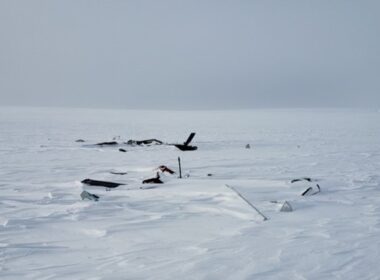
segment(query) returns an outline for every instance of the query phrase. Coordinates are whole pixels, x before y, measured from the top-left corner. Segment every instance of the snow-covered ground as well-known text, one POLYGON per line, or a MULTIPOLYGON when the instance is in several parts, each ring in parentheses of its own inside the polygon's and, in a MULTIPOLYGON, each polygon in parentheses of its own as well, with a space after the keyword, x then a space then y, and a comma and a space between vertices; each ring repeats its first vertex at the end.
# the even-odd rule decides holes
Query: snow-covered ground
POLYGON ((71 109, 0 108, 0 279, 380 279, 380 143, 380 113, 374 110, 266 110, 212 112, 134 111, 71 109), (132 147, 125 145, 117 147, 97 147, 89 144, 111 140, 116 136, 118 142, 154 138, 169 142, 184 142, 191 131, 198 133, 192 143, 200 148, 196 151, 182 152, 171 146, 132 147), (177 175, 162 175, 163 185, 142 185, 141 180, 155 176, 157 166, 164 165, 177 171, 177 156, 182 158, 183 180, 177 175), (79 182, 86 178, 118 182, 127 184, 110 191, 97 187, 86 187, 79 182), (269 218, 265 221, 226 184, 238 191, 269 218), (301 193, 310 185, 320 184, 322 193, 302 198, 301 193), (82 189, 101 196, 99 201, 80 200, 82 189), (316 182, 289 183, 293 178, 310 177, 316 182), (284 201, 289 201, 294 212, 279 212, 284 201), (111 171, 127 172, 127 175, 114 175, 111 171), (76 143, 76 139, 84 139, 86 143, 76 143), (118 152, 119 147, 126 149, 126 153, 118 152), (251 149, 244 149, 249 142, 251 149))

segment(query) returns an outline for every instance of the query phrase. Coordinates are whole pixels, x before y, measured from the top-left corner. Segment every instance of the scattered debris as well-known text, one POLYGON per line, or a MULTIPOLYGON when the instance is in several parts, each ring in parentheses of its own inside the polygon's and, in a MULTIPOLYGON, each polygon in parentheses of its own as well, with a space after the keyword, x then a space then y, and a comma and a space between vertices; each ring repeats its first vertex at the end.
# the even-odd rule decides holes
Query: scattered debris
POLYGON ((89 200, 97 201, 99 200, 99 196, 98 196, 94 194, 92 194, 86 191, 83 191, 80 196, 81 196, 82 200, 88 199, 89 200))
POLYGON ((110 182, 105 181, 101 181, 89 179, 86 179, 80 182, 87 185, 96 186, 100 186, 108 188, 116 188, 121 185, 125 185, 126 184, 110 182))
MULTIPOLYGON (((301 195, 302 196, 307 196, 314 195, 322 191, 321 190, 320 186, 317 183, 316 186, 312 186, 307 188, 301 195)), ((303 177, 305 178, 300 178, 291 180, 291 184, 292 183, 298 182, 305 181, 312 183, 310 182, 314 182, 317 181, 313 179, 308 177, 303 177)))
POLYGON ((291 180, 291 183, 293 183, 301 181, 305 181, 312 182, 313 180, 312 179, 308 177, 303 177, 305 178, 300 178, 291 180))
POLYGON ((261 216, 262 216, 264 221, 268 220, 268 218, 262 213, 250 202, 244 197, 234 188, 226 184, 225 186, 230 189, 234 192, 242 199, 252 208, 261 216))
POLYGON ((290 203, 286 201, 285 201, 280 210, 282 212, 292 212, 293 210, 293 209, 290 203))
POLYGON ((250 149, 251 148, 250 144, 248 144, 244 147, 247 149, 250 149))
POLYGON ((162 184, 164 183, 160 180, 160 176, 158 172, 157 173, 155 178, 152 178, 144 180, 143 181, 142 183, 145 184, 162 184))
POLYGON ((189 145, 193 138, 194 138, 195 134, 193 131, 189 136, 187 140, 182 144, 169 144, 157 139, 135 140, 129 140, 126 142, 123 143, 125 144, 134 146, 136 145, 140 146, 143 145, 168 145, 175 146, 179 149, 183 151, 190 151, 197 150, 197 147, 195 146, 191 146, 189 145))
POLYGON ((118 142, 114 141, 110 141, 112 142, 104 142, 98 143, 95 145, 102 146, 107 146, 118 145, 118 142))
POLYGON ((191 146, 189 145, 193 139, 195 135, 195 134, 193 131, 189 136, 187 140, 182 144, 175 144, 173 145, 182 151, 192 151, 197 150, 197 147, 195 146, 191 146))
POLYGON ((85 142, 86 141, 82 139, 79 139, 74 142, 81 143, 85 142))
POLYGON ((210 173, 206 175, 208 176, 209 177, 210 177, 214 175, 210 173))
POLYGON ((175 172, 167 167, 168 166, 162 165, 158 168, 161 172, 165 173, 166 172, 170 174, 175 174, 175 172))
POLYGON ((163 143, 162 141, 155 139, 149 139, 145 140, 129 140, 124 144, 133 145, 162 145, 163 143))
POLYGON ((112 171, 109 173, 116 175, 125 175, 128 173, 126 172, 118 172, 112 171))
POLYGON ((128 152, 124 149, 120 148, 119 151, 122 152, 128 152))
POLYGON ((301 194, 301 196, 309 196, 314 195, 322 191, 321 190, 321 189, 319 185, 317 183, 316 185, 317 189, 314 188, 316 187, 310 187, 301 194))

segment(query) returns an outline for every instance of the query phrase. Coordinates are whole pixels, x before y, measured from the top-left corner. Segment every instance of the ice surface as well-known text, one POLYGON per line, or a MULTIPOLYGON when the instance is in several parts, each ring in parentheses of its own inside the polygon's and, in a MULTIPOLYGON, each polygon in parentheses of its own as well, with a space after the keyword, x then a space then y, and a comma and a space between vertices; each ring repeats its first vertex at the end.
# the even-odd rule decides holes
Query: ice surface
POLYGON ((379 279, 380 241, 380 112, 366 110, 271 110, 210 112, 138 111, 59 109, 2 108, 0 114, 0 279, 311 279, 379 279), (198 152, 182 152, 171 146, 128 147, 128 153, 120 153, 117 147, 92 147, 88 145, 104 141, 154 138, 169 142, 184 142, 191 131, 198 132, 192 144, 199 146, 198 152), (177 171, 177 156, 181 157, 183 172, 189 178, 177 179, 178 174, 160 176, 166 184, 141 189, 143 179, 153 177, 158 167, 163 164, 177 171), (310 183, 290 184, 291 179, 311 176, 321 186, 322 192, 310 197, 300 197, 310 183), (98 187, 88 188, 79 182, 86 178, 118 182, 127 184, 110 191, 98 187), (270 219, 264 222, 251 207, 224 185, 231 185, 270 219), (100 201, 81 200, 80 195, 83 190, 100 195, 100 201), (278 211, 286 200, 292 205, 293 212, 285 213, 278 211), (123 176, 110 173, 113 171, 128 172, 123 176), (86 143, 76 143, 76 139, 85 139, 86 143), (252 149, 244 149, 248 142, 252 149))

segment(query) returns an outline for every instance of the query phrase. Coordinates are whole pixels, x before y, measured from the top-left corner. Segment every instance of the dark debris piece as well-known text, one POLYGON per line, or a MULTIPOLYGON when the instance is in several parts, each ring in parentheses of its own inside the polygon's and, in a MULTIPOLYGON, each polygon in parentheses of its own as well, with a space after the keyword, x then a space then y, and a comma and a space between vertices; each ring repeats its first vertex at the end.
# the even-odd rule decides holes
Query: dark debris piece
POLYGON ((157 174, 155 178, 152 178, 144 180, 143 181, 142 183, 145 184, 163 184, 163 181, 160 180, 160 177, 158 171, 157 174))
POLYGON ((189 136, 187 140, 186 141, 185 143, 184 141, 184 145, 187 146, 189 145, 195 136, 196 133, 192 132, 189 136))
POLYGON ((301 196, 309 196, 314 195, 322 191, 321 190, 321 189, 319 185, 317 184, 316 183, 317 190, 316 190, 312 187, 310 187, 301 194, 301 196))
POLYGON ((291 180, 291 183, 293 183, 301 181, 305 181, 312 182, 313 180, 312 179, 308 177, 304 177, 304 178, 295 179, 291 180))
POLYGON ((118 142, 114 141, 109 141, 111 142, 104 142, 98 143, 95 145, 102 146, 109 146, 118 145, 118 142))
POLYGON ((179 150, 184 151, 192 151, 197 150, 197 147, 195 146, 191 146, 180 144, 175 144, 174 146, 178 148, 179 150))
POLYGON ((149 139, 145 140, 130 140, 124 144, 133 145, 162 145, 163 143, 162 141, 155 139, 149 139))
POLYGON ((193 131, 189 136, 187 140, 182 144, 175 144, 173 145, 182 151, 192 151, 197 150, 197 147, 195 146, 191 146, 189 145, 195 136, 195 134, 193 131))
POLYGON ((122 152, 128 152, 124 149, 120 148, 119 151, 122 152))
POLYGON ((109 173, 116 175, 125 175, 128 173, 126 172, 116 172, 112 171, 109 173))
POLYGON ((87 185, 95 186, 99 186, 109 188, 116 188, 121 185, 125 185, 125 184, 110 182, 105 181, 101 181, 89 179, 86 179, 80 182, 87 185))
POLYGON ((86 141, 82 139, 79 139, 74 142, 81 143, 85 142, 86 141))
POLYGON ((83 191, 81 194, 82 201, 83 200, 87 199, 90 200, 97 201, 99 200, 99 196, 98 196, 94 194, 92 194, 86 191, 83 191))

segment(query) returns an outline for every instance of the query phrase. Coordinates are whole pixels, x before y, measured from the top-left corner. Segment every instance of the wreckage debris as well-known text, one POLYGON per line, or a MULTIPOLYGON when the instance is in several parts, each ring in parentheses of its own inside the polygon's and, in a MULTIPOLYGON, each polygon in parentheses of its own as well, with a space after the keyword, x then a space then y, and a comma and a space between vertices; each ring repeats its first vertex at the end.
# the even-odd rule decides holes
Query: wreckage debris
POLYGON ((81 143, 85 142, 86 141, 82 139, 79 139, 74 142, 81 143))
POLYGON ((124 149, 120 148, 119 151, 122 152, 128 152, 124 149))
POLYGON ((185 144, 186 146, 190 144, 194 137, 195 137, 196 133, 192 132, 189 136, 185 143, 184 142, 184 146, 185 144))
POLYGON ((111 171, 110 174, 119 175, 125 175, 128 173, 126 172, 117 172, 111 171))
POLYGON ((149 139, 145 140, 129 140, 124 144, 133 145, 162 145, 163 143, 162 141, 155 139, 149 139))
POLYGON ((167 166, 162 165, 161 167, 160 165, 158 169, 162 172, 164 173, 166 172, 170 174, 175 174, 175 172, 167 167, 167 166))
POLYGON ((280 212, 292 212, 293 210, 293 209, 290 203, 286 201, 285 201, 280 210, 280 212))
MULTIPOLYGON (((193 131, 189 136, 187 140, 182 144, 169 144, 157 139, 135 140, 129 140, 126 142, 123 143, 125 144, 134 146, 139 145, 137 146, 145 145, 149 146, 150 145, 169 145, 174 146, 183 151, 190 151, 197 150, 197 147, 195 146, 191 146, 189 145, 193 139, 195 135, 195 134, 193 131)), ((104 143, 100 143, 98 144, 102 144, 104 143)))
POLYGON ((81 196, 82 200, 88 199, 89 200, 97 201, 99 200, 99 196, 98 196, 94 194, 92 194, 86 191, 83 191, 80 196, 81 196))
POLYGON ((120 186, 120 185, 124 185, 126 184, 110 182, 105 181, 101 181, 89 179, 84 179, 86 180, 81 181, 81 183, 92 186, 99 186, 109 188, 116 188, 120 186))
POLYGON ((291 183, 293 183, 301 181, 305 181, 312 182, 313 180, 312 179, 308 177, 303 177, 305 178, 300 178, 291 180, 291 183))
POLYGON ((163 184, 163 181, 160 180, 160 176, 158 172, 157 173, 155 178, 152 178, 144 180, 143 181, 142 183, 145 184, 163 184))
MULTIPOLYGON (((309 196, 314 195, 322 191, 319 185, 317 183, 315 186, 311 186, 306 189, 301 195, 302 196, 309 196)), ((311 183, 317 181, 313 179, 308 177, 303 177, 305 178, 300 178, 291 180, 291 183, 302 182, 302 181, 306 181, 311 183)))
POLYGON ((179 144, 177 144, 173 145, 179 149, 179 150, 184 151, 192 151, 197 150, 197 147, 195 146, 190 146, 179 144))
POLYGON ((102 146, 109 146, 118 145, 118 142, 114 141, 110 141, 112 142, 104 142, 98 143, 95 145, 102 146))
POLYGON ((251 148, 250 144, 248 144, 244 147, 247 149, 250 149, 251 148))
POLYGON ((271 200, 270 203, 277 204, 281 204, 280 212, 292 212, 293 210, 292 206, 291 205, 288 201, 284 201, 284 203, 283 203, 280 201, 275 200, 271 200))
POLYGON ((192 151, 197 150, 197 147, 195 146, 191 146, 189 145, 195 136, 196 133, 192 132, 189 136, 187 140, 182 144, 175 144, 173 145, 182 151, 192 151))
POLYGON ((319 185, 317 183, 316 186, 316 190, 315 187, 310 187, 301 194, 301 196, 309 196, 314 195, 322 191, 321 190, 321 189, 319 185))

